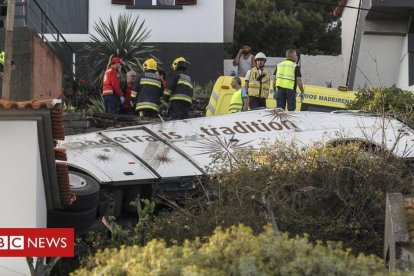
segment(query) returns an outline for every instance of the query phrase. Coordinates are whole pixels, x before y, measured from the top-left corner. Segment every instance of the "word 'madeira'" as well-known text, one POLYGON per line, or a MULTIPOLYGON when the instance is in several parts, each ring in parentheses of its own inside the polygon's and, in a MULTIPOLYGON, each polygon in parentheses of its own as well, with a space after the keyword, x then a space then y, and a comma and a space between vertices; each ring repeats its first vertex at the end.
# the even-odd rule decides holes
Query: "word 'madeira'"
MULTIPOLYGON (((272 121, 268 122, 262 122, 262 120, 255 120, 257 121, 245 122, 247 121, 236 122, 231 126, 213 127, 209 125, 205 127, 204 126, 199 128, 200 132, 202 132, 197 135, 202 138, 206 137, 226 135, 245 134, 260 133, 276 131, 296 129, 298 128, 293 122, 286 120, 279 122, 272 121)), ((90 140, 71 142, 65 143, 65 147, 74 149, 75 148, 90 146, 106 145, 115 143, 126 144, 131 143, 154 142, 159 140, 158 138, 150 134, 140 135, 132 135, 122 134, 119 136, 111 138, 105 138, 97 140, 90 140)), ((185 135, 180 134, 174 131, 166 132, 167 131, 158 130, 158 135, 164 139, 171 140, 176 140, 184 138, 185 135)))

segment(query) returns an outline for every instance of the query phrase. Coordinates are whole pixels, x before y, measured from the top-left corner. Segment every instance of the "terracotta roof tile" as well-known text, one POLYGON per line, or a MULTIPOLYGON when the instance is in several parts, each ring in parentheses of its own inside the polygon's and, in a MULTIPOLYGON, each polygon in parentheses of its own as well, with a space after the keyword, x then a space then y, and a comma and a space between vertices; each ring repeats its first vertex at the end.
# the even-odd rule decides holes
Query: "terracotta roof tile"
POLYGON ((66 149, 62 148, 54 148, 55 155, 55 159, 58 160, 63 161, 67 161, 67 158, 66 149))
POLYGON ((409 238, 411 242, 414 242, 414 197, 412 196, 405 196, 404 198, 404 202, 405 214, 408 231, 409 238))
POLYGON ((65 205, 71 204, 73 201, 73 194, 70 189, 69 177, 68 172, 68 168, 67 163, 63 162, 56 162, 57 175, 58 175, 59 190, 61 199, 65 205))
POLYGON ((0 108, 5 109, 25 109, 29 108, 36 109, 44 108, 51 109, 60 109, 62 104, 62 101, 58 99, 48 99, 46 100, 37 100, 23 101, 19 102, 13 101, 0 100, 0 108))

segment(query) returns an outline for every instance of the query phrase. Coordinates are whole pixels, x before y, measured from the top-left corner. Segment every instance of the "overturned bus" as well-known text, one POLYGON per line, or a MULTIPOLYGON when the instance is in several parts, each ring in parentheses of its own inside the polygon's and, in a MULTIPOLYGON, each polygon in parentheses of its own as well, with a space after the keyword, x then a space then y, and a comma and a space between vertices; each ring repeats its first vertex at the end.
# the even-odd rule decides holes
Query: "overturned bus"
POLYGON ((293 142, 302 147, 310 146, 315 143, 328 143, 361 141, 371 147, 379 147, 391 150, 397 156, 407 158, 413 157, 414 134, 413 129, 397 119, 380 117, 376 115, 357 112, 341 111, 330 113, 308 112, 285 112, 279 109, 258 110, 217 116, 165 122, 138 126, 128 127, 66 137, 58 146, 66 149, 68 160, 70 185, 77 198, 74 203, 63 210, 50 211, 48 215, 50 226, 65 226, 77 229, 87 229, 94 219, 107 213, 117 216, 133 207, 129 205, 137 196, 144 197, 160 193, 164 194, 191 191, 194 187, 194 181, 207 173, 217 155, 226 156, 246 147, 257 149, 276 140, 289 142, 293 142))

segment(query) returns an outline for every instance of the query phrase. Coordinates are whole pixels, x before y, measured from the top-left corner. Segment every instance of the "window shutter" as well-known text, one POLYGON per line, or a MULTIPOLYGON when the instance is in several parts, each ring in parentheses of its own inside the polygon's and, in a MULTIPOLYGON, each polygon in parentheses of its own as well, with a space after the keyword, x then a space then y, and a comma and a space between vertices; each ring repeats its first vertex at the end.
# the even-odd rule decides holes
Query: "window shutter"
POLYGON ((176 0, 175 3, 176 1, 176 5, 195 5, 197 4, 197 0, 176 0))
POLYGON ((112 4, 127 5, 134 5, 134 0, 112 0, 112 4))

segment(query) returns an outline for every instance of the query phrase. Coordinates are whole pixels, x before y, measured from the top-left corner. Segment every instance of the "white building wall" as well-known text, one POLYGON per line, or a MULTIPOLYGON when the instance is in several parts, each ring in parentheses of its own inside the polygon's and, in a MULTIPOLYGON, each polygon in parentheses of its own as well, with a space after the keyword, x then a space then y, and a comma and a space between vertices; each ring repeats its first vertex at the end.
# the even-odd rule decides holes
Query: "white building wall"
MULTIPOLYGON (((353 42, 355 33, 358 14, 358 9, 355 9, 347 7, 343 9, 342 18, 342 52, 343 58, 342 69, 344 76, 345 82, 347 77, 351 56, 353 46, 353 42)), ((352 7, 359 7, 360 1, 362 0, 350 0, 347 2, 347 6, 352 7)))
MULTIPOLYGON (((0 137, 0 173, 1 177, 0 186, 0 193, 1 197, 0 204, 0 227, 5 228, 34 227, 46 227, 46 203, 38 142, 37 121, 0 121, 0 128, 2 131, 0 137)), ((19 258, 0 258, 0 275, 30 275, 25 257, 19 258)))
POLYGON ((391 86, 397 83, 398 79, 399 69, 401 66, 401 55, 405 37, 395 36, 371 35, 364 35, 362 39, 359 53, 357 69, 355 75, 354 90, 366 84, 370 86, 391 86))
MULTIPOLYGON (((346 76, 344 76, 342 69, 343 55, 335 56, 327 56, 323 55, 315 56, 301 55, 301 69, 302 77, 304 84, 322 86, 326 86, 327 82, 331 82, 333 87, 337 87, 339 85, 345 85, 346 80, 346 76)), ((272 74, 278 63, 285 59, 281 57, 268 57, 266 64, 266 68, 272 74)), ((224 75, 230 75, 232 71, 237 72, 237 67, 233 66, 232 63, 233 60, 224 60, 224 75)))
MULTIPOLYGON (((183 6, 183 9, 126 9, 125 5, 115 5, 111 4, 111 0, 89 0, 89 33, 95 35, 97 35, 93 27, 100 17, 105 23, 111 15, 115 22, 119 15, 123 13, 131 14, 134 17, 139 14, 140 20, 145 20, 145 25, 151 32, 150 38, 145 42, 174 42, 189 43, 193 42, 204 43, 223 43, 224 39, 224 7, 223 0, 199 0, 196 5, 183 6)), ((90 38, 88 34, 63 34, 68 42, 88 42, 90 38)))

